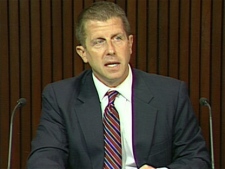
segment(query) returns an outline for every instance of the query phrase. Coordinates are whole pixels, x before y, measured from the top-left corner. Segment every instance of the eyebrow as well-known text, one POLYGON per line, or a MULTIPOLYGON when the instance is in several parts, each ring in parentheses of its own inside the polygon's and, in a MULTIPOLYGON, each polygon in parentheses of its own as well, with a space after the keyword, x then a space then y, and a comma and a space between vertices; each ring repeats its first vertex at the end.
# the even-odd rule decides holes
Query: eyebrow
MULTIPOLYGON (((121 32, 120 33, 116 33, 111 36, 111 38, 119 35, 120 36, 125 36, 127 35, 121 32)), ((93 41, 97 39, 106 39, 104 37, 100 36, 97 37, 91 40, 92 41, 93 41)))

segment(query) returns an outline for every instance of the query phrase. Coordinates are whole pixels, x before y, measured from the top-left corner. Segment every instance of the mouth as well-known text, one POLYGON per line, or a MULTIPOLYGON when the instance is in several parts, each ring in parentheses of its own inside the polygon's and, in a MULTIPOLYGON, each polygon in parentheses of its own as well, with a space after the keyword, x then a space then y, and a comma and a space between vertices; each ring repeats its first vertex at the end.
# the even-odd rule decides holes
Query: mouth
POLYGON ((120 63, 118 62, 112 62, 110 63, 106 63, 105 66, 111 68, 117 67, 120 63))

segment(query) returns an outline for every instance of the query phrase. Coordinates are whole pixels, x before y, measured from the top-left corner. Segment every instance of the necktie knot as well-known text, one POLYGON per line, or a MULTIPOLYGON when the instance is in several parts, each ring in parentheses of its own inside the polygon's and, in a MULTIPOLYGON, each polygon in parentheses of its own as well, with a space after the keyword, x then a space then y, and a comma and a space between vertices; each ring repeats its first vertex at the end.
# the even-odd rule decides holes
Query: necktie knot
POLYGON ((108 91, 106 95, 108 96, 108 100, 109 100, 108 104, 114 104, 115 99, 118 94, 118 91, 112 90, 114 91, 108 91))

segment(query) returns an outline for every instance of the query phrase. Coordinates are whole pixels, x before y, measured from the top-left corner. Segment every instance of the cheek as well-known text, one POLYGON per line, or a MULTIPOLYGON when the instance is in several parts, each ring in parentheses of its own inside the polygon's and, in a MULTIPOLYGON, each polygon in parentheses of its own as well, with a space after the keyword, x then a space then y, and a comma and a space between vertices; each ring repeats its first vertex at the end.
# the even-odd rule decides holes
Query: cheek
POLYGON ((85 57, 85 58, 88 63, 92 63, 94 58, 95 57, 92 57, 96 55, 92 53, 94 52, 87 51, 85 57))
POLYGON ((87 62, 91 65, 89 66, 94 67, 94 66, 97 67, 94 65, 99 65, 100 63, 99 57, 97 55, 93 54, 89 55, 91 54, 87 55, 86 60, 87 58, 87 62))

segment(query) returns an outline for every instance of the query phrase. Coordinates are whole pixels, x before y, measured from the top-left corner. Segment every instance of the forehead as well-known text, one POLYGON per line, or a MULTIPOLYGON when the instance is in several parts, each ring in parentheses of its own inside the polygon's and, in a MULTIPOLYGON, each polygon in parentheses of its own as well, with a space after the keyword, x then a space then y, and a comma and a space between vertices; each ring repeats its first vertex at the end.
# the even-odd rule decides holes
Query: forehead
POLYGON ((88 36, 101 35, 106 35, 112 33, 112 34, 117 33, 125 33, 124 27, 123 23, 121 19, 117 17, 113 17, 115 18, 111 18, 105 21, 90 20, 88 21, 87 22, 85 26, 86 35, 88 36))

